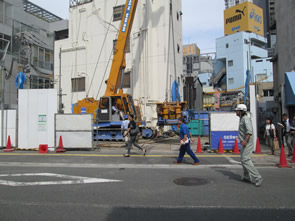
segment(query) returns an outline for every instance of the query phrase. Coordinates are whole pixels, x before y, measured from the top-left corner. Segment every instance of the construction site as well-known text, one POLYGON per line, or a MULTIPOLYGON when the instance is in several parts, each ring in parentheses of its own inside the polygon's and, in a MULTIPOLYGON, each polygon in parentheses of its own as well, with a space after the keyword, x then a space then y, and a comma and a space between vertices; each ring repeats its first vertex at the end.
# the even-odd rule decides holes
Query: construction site
MULTIPOLYGON (((179 133, 178 122, 179 117, 183 117, 193 135, 203 139, 204 148, 210 151, 218 149, 220 137, 231 152, 233 149, 238 128, 238 119, 233 111, 238 104, 246 104, 253 123, 255 141, 263 132, 263 122, 267 116, 271 117, 276 113, 275 105, 271 99, 272 77, 272 66, 265 47, 267 42, 260 31, 254 30, 249 26, 245 26, 243 32, 229 33, 227 23, 225 27, 225 36, 216 40, 216 52, 202 54, 196 44, 182 45, 182 0, 160 2, 137 0, 88 1, 74 0, 69 1, 69 20, 65 20, 27 0, 18 0, 11 4, 5 1, 2 5, 6 18, 12 18, 17 13, 22 14, 23 18, 35 24, 30 26, 15 19, 5 21, 3 25, 11 26, 11 35, 6 34, 1 42, 2 52, 2 93, 4 97, 2 104, 2 148, 10 136, 13 147, 21 149, 38 149, 40 144, 46 144, 50 148, 58 147, 61 136, 67 149, 87 149, 98 148, 102 146, 123 144, 124 140, 121 127, 125 117, 133 114, 139 129, 138 139, 166 139, 179 133), (220 122, 232 122, 227 128, 220 122), (239 75, 235 74, 238 69, 239 75)), ((247 2, 225 10, 225 20, 232 15, 234 8, 246 6, 261 10, 252 3, 247 2)))

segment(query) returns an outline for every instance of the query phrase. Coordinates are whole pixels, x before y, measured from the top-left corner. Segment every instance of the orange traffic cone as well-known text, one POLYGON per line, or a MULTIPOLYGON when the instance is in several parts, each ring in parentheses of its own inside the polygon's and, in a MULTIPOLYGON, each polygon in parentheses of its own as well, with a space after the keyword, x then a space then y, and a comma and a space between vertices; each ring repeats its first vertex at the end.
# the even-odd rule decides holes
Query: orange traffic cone
POLYGON ((260 144, 259 139, 257 136, 256 148, 256 152, 254 153, 258 154, 262 154, 260 144))
POLYGON ((224 154, 223 144, 222 139, 223 138, 220 138, 219 147, 218 154, 224 154))
POLYGON ((240 154, 238 144, 237 139, 236 137, 235 142, 233 154, 240 154))
POLYGON ((62 136, 60 136, 58 148, 56 151, 56 153, 62 153, 66 152, 66 149, 63 148, 62 136))
POLYGON ((293 156, 291 161, 289 162, 294 163, 295 163, 295 143, 294 141, 293 150, 293 156))
POLYGON ((284 148, 283 144, 281 147, 280 160, 280 164, 279 162, 278 167, 283 168, 290 168, 290 167, 287 163, 286 157, 284 149, 284 148))
POLYGON ((203 153, 201 145, 200 137, 198 137, 198 141, 196 153, 203 153))
POLYGON ((8 136, 8 139, 6 149, 2 150, 5 152, 11 152, 16 151, 11 147, 11 143, 10 136, 8 136))

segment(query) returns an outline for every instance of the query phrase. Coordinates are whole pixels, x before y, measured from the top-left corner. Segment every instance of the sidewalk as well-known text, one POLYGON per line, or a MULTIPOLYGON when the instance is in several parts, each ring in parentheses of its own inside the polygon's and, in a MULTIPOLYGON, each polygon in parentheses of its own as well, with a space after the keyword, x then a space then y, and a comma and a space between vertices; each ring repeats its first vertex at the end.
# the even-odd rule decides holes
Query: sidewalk
MULTIPOLYGON (((107 158, 112 158, 114 162, 120 163, 124 157, 122 155, 127 152, 127 147, 122 147, 123 143, 105 142, 100 144, 100 148, 94 148, 91 150, 69 150, 65 153, 60 153, 50 152, 47 154, 39 154, 35 151, 20 151, 18 150, 11 153, 5 153, 1 152, 0 156, 4 157, 7 156, 24 156, 31 157, 28 159, 33 159, 37 156, 48 156, 53 157, 55 156, 61 159, 63 156, 67 158, 75 157, 79 158, 105 158, 102 162, 107 162, 107 158)), ((161 162, 171 164, 175 160, 179 153, 179 139, 175 137, 170 138, 159 138, 152 140, 144 139, 140 139, 139 143, 143 148, 147 149, 147 157, 150 161, 141 160, 135 161, 138 163, 157 163, 161 162)), ((221 154, 209 152, 205 150, 202 154, 195 154, 206 164, 218 164, 220 163, 232 165, 240 165, 240 154, 227 153, 221 154)), ((276 151, 275 155, 269 155, 270 151, 267 145, 261 144, 261 148, 262 154, 255 154, 254 152, 252 159, 254 164, 257 166, 275 167, 280 161, 280 152, 276 151)), ((141 152, 134 146, 131 152, 131 158, 135 159, 143 156, 141 152)), ((194 152, 196 152, 197 146, 197 138, 196 141, 191 143, 191 147, 194 152)), ((202 147, 208 141, 208 137, 202 137, 201 140, 202 147)), ((292 158, 286 158, 290 166, 289 162, 292 158)), ((186 158, 190 158, 187 154, 186 158)))

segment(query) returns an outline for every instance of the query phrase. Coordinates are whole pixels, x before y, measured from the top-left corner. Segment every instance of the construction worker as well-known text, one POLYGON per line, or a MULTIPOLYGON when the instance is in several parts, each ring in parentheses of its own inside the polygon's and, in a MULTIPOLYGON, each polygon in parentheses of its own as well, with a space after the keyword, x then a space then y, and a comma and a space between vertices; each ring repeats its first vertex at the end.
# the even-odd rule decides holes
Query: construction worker
POLYGON ((199 165, 200 163, 199 159, 196 156, 191 149, 190 145, 190 141, 192 138, 191 134, 187 126, 184 122, 184 118, 182 117, 181 116, 178 120, 178 122, 180 125, 180 133, 181 145, 179 155, 177 159, 178 160, 173 163, 176 164, 181 164, 183 158, 186 152, 187 153, 188 153, 194 161, 193 165, 199 165))
POLYGON ((241 144, 241 161, 244 171, 244 175, 242 179, 243 181, 248 182, 254 183, 255 186, 258 187, 262 184, 262 180, 263 180, 261 176, 255 167, 251 159, 251 158, 254 148, 253 135, 252 137, 253 131, 252 124, 250 119, 247 115, 247 106, 243 104, 239 104, 235 110, 236 110, 236 115, 240 118, 238 135, 238 139, 241 144))

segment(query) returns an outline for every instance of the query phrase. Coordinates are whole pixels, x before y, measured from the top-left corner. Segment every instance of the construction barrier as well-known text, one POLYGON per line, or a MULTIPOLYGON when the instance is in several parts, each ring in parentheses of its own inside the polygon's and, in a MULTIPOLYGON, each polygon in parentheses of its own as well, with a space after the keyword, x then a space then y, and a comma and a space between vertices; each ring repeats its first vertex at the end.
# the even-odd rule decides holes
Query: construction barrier
MULTIPOLYGON (((222 141, 223 149, 226 150, 233 150, 235 145, 235 141, 238 136, 239 120, 239 118, 237 117, 235 112, 210 112, 210 138, 211 150, 218 150, 220 146, 220 140, 222 137, 222 141)), ((238 141, 238 146, 240 149, 240 144, 238 141)))
POLYGON ((63 141, 63 149, 89 149, 93 148, 93 114, 55 114, 55 142, 56 146, 60 145, 59 141, 61 136, 63 141))

